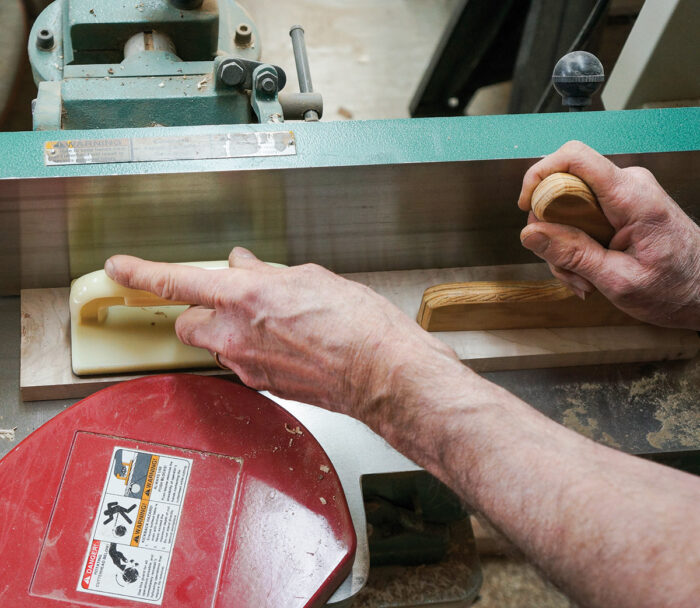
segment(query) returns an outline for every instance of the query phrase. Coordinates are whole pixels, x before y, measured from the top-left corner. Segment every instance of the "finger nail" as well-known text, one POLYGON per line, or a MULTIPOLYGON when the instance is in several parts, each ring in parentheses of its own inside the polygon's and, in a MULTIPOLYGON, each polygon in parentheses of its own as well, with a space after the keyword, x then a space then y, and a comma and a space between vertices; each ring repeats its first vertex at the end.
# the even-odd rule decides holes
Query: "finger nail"
POLYGON ((529 232, 524 238, 521 238, 522 245, 536 253, 542 253, 550 246, 550 238, 544 234, 538 231, 529 232))
POLYGON ((114 264, 111 258, 105 262, 104 270, 109 277, 113 277, 115 271, 114 264))
MULTIPOLYGON (((569 283, 571 287, 576 289, 584 294, 590 293, 590 287, 588 283, 583 279, 582 279, 577 276, 573 275, 566 278, 569 283)), ((583 296, 582 299, 586 299, 583 296)))
POLYGON ((254 254, 245 248, 241 247, 235 247, 233 252, 236 257, 245 258, 255 258, 254 254))
POLYGON ((587 295, 586 291, 572 285, 569 286, 572 290, 580 299, 585 301, 587 295))

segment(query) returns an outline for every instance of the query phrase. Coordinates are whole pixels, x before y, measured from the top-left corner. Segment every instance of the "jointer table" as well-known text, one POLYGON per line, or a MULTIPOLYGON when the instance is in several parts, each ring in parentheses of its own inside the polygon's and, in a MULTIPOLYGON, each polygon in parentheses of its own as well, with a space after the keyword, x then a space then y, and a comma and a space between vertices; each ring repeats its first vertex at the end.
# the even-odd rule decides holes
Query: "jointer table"
MULTIPOLYGON (((295 155, 187 160, 184 147, 182 160, 45 166, 43 145, 48 141, 84 140, 98 147, 106 141, 167 137, 194 137, 194 148, 202 135, 285 131, 286 125, 244 125, 192 128, 0 134, 0 258, 0 362, 0 428, 17 428, 14 440, 0 439, 0 454, 74 401, 21 402, 19 398, 20 288, 68 286, 70 279, 100 267, 107 256, 119 252, 168 261, 225 258, 232 243, 247 246, 263 258, 289 264, 315 261, 341 273, 533 262, 516 237, 525 220, 515 205, 522 175, 535 158, 550 153, 570 138, 582 140, 622 165, 646 165, 688 213, 697 215, 700 159, 700 109, 663 110, 343 123, 294 124, 295 155)), ((697 397, 700 393, 699 360, 486 373, 486 377, 508 389, 554 419, 602 443, 697 471, 700 437, 697 397)), ((329 413, 302 411, 309 406, 289 404, 334 458, 323 438, 329 413)), ((415 466, 377 441, 377 449, 398 467, 415 466)), ((341 445, 337 458, 348 458, 341 445)), ((357 434, 369 433, 359 424, 357 434)))

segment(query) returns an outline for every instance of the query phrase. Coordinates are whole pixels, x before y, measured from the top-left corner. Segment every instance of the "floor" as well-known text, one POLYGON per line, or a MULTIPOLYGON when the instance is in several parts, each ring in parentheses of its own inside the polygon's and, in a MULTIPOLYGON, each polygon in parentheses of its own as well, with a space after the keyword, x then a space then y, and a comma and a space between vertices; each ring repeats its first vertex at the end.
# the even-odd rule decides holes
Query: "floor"
MULTIPOLYGON (((263 60, 278 64, 290 75, 296 75, 288 30, 297 23, 304 27, 314 89, 324 94, 324 120, 359 120, 407 117, 409 103, 454 7, 458 4, 457 0, 311 0, 291 0, 284 2, 273 0, 240 0, 240 4, 247 9, 260 31, 263 42, 263 60)), ((297 90, 296 79, 292 78, 290 90, 297 90)))

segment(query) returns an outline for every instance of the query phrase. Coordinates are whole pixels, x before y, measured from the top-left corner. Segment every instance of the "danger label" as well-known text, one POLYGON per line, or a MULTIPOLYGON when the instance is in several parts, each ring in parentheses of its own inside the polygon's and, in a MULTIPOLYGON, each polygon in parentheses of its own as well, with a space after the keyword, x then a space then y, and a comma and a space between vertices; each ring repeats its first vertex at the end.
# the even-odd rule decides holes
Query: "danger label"
POLYGON ((162 603, 171 558, 193 460, 116 447, 113 453, 77 590, 112 597, 119 597, 154 604, 162 603))

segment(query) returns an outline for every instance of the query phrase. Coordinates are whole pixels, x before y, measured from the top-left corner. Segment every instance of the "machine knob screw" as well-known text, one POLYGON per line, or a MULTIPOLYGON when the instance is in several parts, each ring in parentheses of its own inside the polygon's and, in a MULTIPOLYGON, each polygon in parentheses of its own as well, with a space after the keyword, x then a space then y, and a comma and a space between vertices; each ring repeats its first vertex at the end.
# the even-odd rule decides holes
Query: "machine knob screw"
POLYGON ((277 84, 274 79, 270 76, 263 78, 260 84, 261 89, 266 93, 270 94, 274 92, 277 88, 277 84))
POLYGON ((234 41, 236 45, 241 47, 245 47, 249 46, 252 42, 252 30, 250 26, 246 23, 240 23, 237 27, 235 32, 234 41))
POLYGON ((39 49, 43 51, 48 51, 54 48, 54 36, 51 30, 44 28, 37 33, 36 44, 39 49))
POLYGON ((562 57, 555 66, 552 77, 552 85, 562 97, 562 104, 569 107, 569 111, 580 111, 585 107, 591 105, 591 97, 598 90, 605 79, 603 66, 596 56, 584 51, 574 51, 562 57))
POLYGON ((225 84, 229 86, 237 86, 243 83, 245 79, 245 70, 241 64, 233 60, 232 62, 226 63, 221 66, 219 73, 220 80, 225 84))

